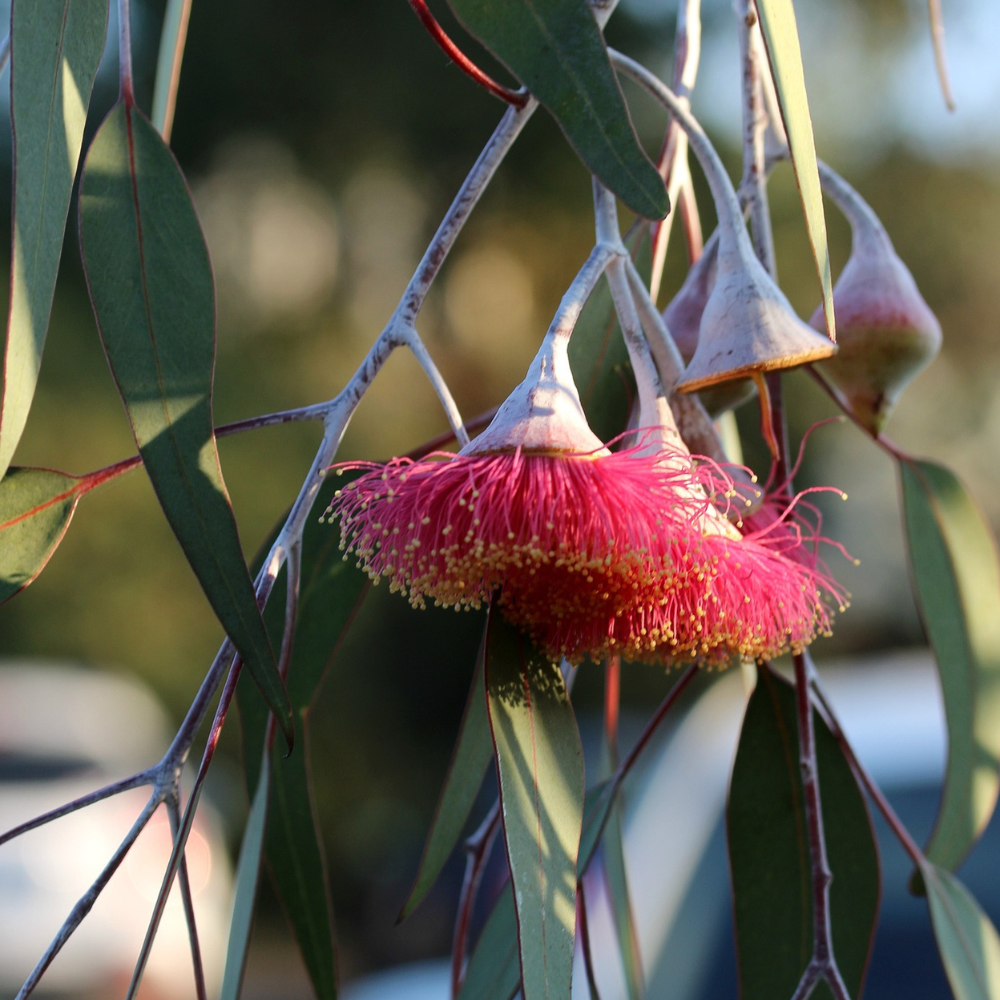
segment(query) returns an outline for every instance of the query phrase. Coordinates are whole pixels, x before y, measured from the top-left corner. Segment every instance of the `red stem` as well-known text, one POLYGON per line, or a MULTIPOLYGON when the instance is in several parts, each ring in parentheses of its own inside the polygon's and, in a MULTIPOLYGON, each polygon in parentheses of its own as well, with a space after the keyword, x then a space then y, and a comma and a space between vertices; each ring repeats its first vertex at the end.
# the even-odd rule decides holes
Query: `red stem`
POLYGON ((121 100, 127 105, 134 104, 134 98, 130 18, 130 0, 119 0, 118 8, 119 26, 119 60, 120 90, 121 100))
POLYGON ((620 678, 621 664, 619 656, 609 656, 605 664, 605 688, 604 717, 605 735, 610 765, 613 770, 618 764, 620 697, 620 678))
POLYGON ((427 6, 425 0, 407 0, 428 33, 454 64, 468 76, 489 92, 515 107, 522 108, 527 103, 528 95, 526 91, 516 91, 495 81, 466 56, 446 33, 427 6))
POLYGON ((473 908, 478 892, 486 859, 500 825, 500 802, 498 798, 480 826, 465 842, 466 867, 460 895, 453 939, 451 973, 451 995, 453 1000, 458 997, 464 979, 469 927, 473 908))

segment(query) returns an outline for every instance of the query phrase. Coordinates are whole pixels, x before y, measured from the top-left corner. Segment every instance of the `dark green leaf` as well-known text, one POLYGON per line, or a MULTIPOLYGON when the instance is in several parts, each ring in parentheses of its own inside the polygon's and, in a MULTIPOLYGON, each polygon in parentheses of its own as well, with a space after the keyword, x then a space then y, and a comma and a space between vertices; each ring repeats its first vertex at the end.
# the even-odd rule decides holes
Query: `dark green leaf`
POLYGON ((928 862, 921 866, 921 873, 927 890, 929 907, 937 943, 954 996, 958 1000, 1000 1000, 1000 939, 994 926, 962 883, 944 869, 928 862))
POLYGON ((759 0, 757 7, 796 178, 803 206, 807 230, 821 285, 826 323, 832 337, 835 333, 832 282, 824 209, 796 21, 792 0, 759 0))
POLYGON ((33 468, 12 468, 0 483, 0 602, 6 601, 32 582, 42 570, 65 534, 81 494, 79 479, 59 472, 33 468))
POLYGON ((1000 572, 991 530, 963 485, 947 468, 927 461, 900 461, 902 494, 912 578, 923 622, 938 665, 948 730, 948 760, 939 814, 926 854, 935 864, 954 870, 980 835, 993 814, 998 792, 998 762, 1000 758, 1000 572))
MULTIPOLYGON (((745 715, 732 776, 727 815, 727 832, 732 876, 741 996, 744 1000, 769 1000, 792 995, 813 951, 811 871, 799 757, 794 690, 788 683, 762 666, 745 715)), ((852 998, 859 995, 869 956, 877 916, 880 888, 878 853, 865 800, 839 745, 820 718, 814 713, 818 767, 828 858, 833 877, 830 900, 835 957, 852 998)))
POLYGON ((452 8, 465 27, 491 50, 551 113, 586 166, 631 209, 648 219, 661 219, 670 208, 663 179, 640 147, 601 34, 587 0, 448 0, 452 8))
POLYGON ((493 748, 487 715, 483 676, 486 639, 484 635, 459 732, 413 888, 400 914, 400 920, 409 916, 426 896, 455 846, 472 809, 493 755, 493 748))
MULTIPOLYGON (((586 303, 574 330, 569 347, 569 356, 574 377, 589 424, 602 441, 608 441, 625 431, 636 390, 627 351, 606 281, 601 281, 586 303)), ((644 279, 648 278, 651 261, 650 243, 647 230, 643 229, 632 236, 626 243, 644 279)))
MULTIPOLYGON (((272 765, 274 775, 266 840, 266 854, 269 867, 297 941, 318 1000, 335 1000, 337 993, 337 977, 332 912, 324 855, 314 813, 308 766, 308 736, 303 751, 282 758, 276 750, 272 765)), ((302 726, 302 715, 297 715, 296 721, 302 726)))
POLYGON ((268 762, 260 769, 258 782, 246 823, 235 879, 235 896, 220 1000, 239 1000, 249 949, 266 826, 270 785, 270 767, 268 762))
POLYGON ((570 998, 575 935, 577 857, 581 834, 584 798, 583 756, 576 720, 558 664, 540 655, 525 637, 514 630, 494 610, 489 617, 485 673, 489 715, 497 763, 505 842, 516 902, 523 1000, 570 998))
POLYGON ((212 424, 211 394, 214 363, 214 288, 208 253, 180 167, 154 128, 132 104, 122 101, 111 111, 94 140, 84 167, 80 198, 81 247, 93 305, 106 352, 144 462, 163 509, 214 610, 279 721, 290 745, 292 738, 292 709, 279 677, 241 549, 236 522, 222 476, 212 424))
POLYGON ((0 395, 0 479, 5 474, 25 426, 40 369, 70 201, 94 79, 104 50, 108 19, 109 0, 14 0, 11 7, 11 111, 14 140, 14 176, 11 292, 0 395))
POLYGON ((497 900, 481 933, 474 952, 468 964, 458 1000, 511 1000, 520 985, 520 968, 517 943, 517 920, 512 892, 508 882, 497 900))

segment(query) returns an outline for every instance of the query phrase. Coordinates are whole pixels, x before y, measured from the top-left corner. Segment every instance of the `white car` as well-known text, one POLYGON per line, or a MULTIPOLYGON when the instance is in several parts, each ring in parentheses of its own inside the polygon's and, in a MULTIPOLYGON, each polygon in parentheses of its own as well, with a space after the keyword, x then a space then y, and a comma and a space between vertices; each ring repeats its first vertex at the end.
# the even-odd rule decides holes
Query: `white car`
MULTIPOLYGON (((0 663, 0 834, 48 810, 158 762, 172 735, 165 714, 151 693, 137 681, 65 664, 20 660, 0 663)), ((78 900, 106 864, 146 803, 148 790, 139 787, 62 818, 0 846, 0 992, 11 997, 27 977, 78 900)), ((121 996, 129 982, 171 848, 168 817, 160 807, 84 921, 53 962, 40 983, 39 992, 121 996)), ((220 986, 232 895, 232 873, 217 821, 205 806, 200 809, 186 849, 209 991, 215 994, 220 986)), ((175 884, 145 974, 146 995, 169 1000, 194 996, 193 968, 179 893, 175 884)))

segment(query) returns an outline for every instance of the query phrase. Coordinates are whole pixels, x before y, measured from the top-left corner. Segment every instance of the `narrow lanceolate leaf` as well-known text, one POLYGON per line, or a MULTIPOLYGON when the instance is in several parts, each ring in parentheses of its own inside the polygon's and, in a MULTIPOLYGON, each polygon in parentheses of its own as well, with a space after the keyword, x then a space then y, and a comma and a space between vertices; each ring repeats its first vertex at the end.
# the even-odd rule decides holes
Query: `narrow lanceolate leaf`
MULTIPOLYGON (((337 973, 335 939, 325 857, 317 825, 308 767, 308 713, 336 651, 368 588, 368 578, 352 564, 343 560, 339 547, 339 534, 333 527, 317 522, 339 483, 333 478, 320 489, 303 536, 302 574, 288 687, 304 752, 285 759, 280 747, 273 748, 270 760, 270 793, 268 828, 264 848, 273 885, 284 906, 317 996, 326 1000, 335 996, 337 973)), ((251 685, 241 680, 237 688, 248 792, 259 787, 267 714, 251 685)), ((286 577, 282 571, 264 615, 273 647, 280 648, 285 619, 286 577)), ((260 562, 278 531, 277 526, 256 561, 260 562)))
POLYGON ((830 338, 836 340, 831 271, 824 209, 818 171, 812 124, 807 97, 801 52, 794 9, 792 0, 758 0, 757 7, 796 178, 803 206, 807 230, 822 289, 824 312, 830 338))
MULTIPOLYGON (((297 941, 318 1000, 337 1000, 337 968, 333 929, 332 905, 329 892, 325 856, 317 829, 308 764, 308 738, 303 751, 272 762, 276 777, 272 784, 271 806, 266 839, 266 848, 268 864, 297 941)), ((297 714, 296 721, 301 725, 302 717, 297 714)))
POLYGON ((1000 569, 991 530, 962 483, 945 467, 928 461, 900 461, 902 495, 911 571, 921 616, 938 665, 948 732, 948 760, 937 822, 926 851, 928 859, 940 866, 954 871, 987 825, 997 802, 1000 753, 1000 569))
POLYGON ((14 0, 11 9, 11 113, 14 143, 14 177, 10 299, 0 387, 0 479, 6 471, 22 434, 36 386, 47 330, 70 201, 94 79, 104 49, 108 19, 109 0, 14 0))
POLYGON ((147 471, 164 511, 215 612, 276 715, 290 744, 292 737, 291 707, 278 674, 240 545, 237 527, 221 472, 212 423, 211 393, 214 363, 214 287, 207 250, 182 173, 173 156, 149 121, 129 102, 120 102, 106 118, 93 142, 84 167, 80 197, 81 248, 93 306, 104 346, 147 471))
POLYGON ((570 1000, 575 934, 577 859, 581 833, 584 797, 583 756, 575 717, 558 665, 541 656, 524 636, 517 633, 493 611, 489 619, 485 671, 489 716, 496 757, 505 841, 516 903, 523 1000, 570 1000))
POLYGON ((954 997, 958 1000, 1000 1000, 1000 939, 994 926, 962 883, 946 870, 927 862, 921 866, 921 873, 927 891, 929 907, 936 940, 954 997))
POLYGON ((80 479, 59 472, 33 468, 12 468, 0 483, 0 603, 6 601, 32 582, 42 570, 65 534, 81 494, 80 479))
MULTIPOLYGON (((766 668, 760 668, 757 686, 748 704, 732 774, 727 815, 727 832, 733 889, 741 1000, 769 1000, 791 996, 813 952, 811 871, 796 725, 795 695, 792 686, 766 668)), ((839 745, 820 718, 814 715, 819 779, 829 864, 833 875, 830 902, 835 957, 851 997, 858 998, 867 966, 878 910, 880 883, 878 852, 865 801, 839 745)))
POLYGON ((664 181, 640 147, 607 53, 603 37, 586 0, 448 0, 463 25, 498 57, 550 112, 585 165, 632 210, 652 220, 664 217, 669 207, 664 181))
POLYGON ((483 691, 484 679, 485 639, 484 635, 458 736, 412 890, 400 913, 400 920, 408 917, 424 899, 435 882, 454 848, 472 809, 493 755, 493 749, 483 691))
MULTIPOLYGON (((459 1000, 510 1000, 520 985, 520 966, 518 952, 517 919, 511 892, 506 888, 497 900, 480 936, 468 965, 459 1000)), ((617 799, 609 793, 607 781, 588 790, 585 798, 583 827, 578 858, 578 868, 581 875, 585 872, 598 846, 612 806, 617 799)))
POLYGON ((239 1000, 246 966, 253 923, 253 916, 262 857, 270 788, 270 767, 266 761, 260 771, 258 782, 246 823, 236 874, 236 886, 220 1000, 239 1000))

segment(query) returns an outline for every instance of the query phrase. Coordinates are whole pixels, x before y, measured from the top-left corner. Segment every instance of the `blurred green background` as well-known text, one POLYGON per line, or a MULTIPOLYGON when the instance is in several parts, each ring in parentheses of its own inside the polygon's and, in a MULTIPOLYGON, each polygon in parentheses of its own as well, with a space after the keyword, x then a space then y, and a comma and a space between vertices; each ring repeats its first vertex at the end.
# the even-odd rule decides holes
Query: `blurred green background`
MULTIPOLYGON (((461 76, 424 35, 404 0, 374 4, 329 0, 217 0, 194 4, 172 145, 189 176, 213 257, 218 287, 217 423, 318 401, 338 393, 387 319, 440 216, 502 112, 501 104, 461 76)), ((945 353, 909 390, 887 430, 904 448, 949 462, 969 483, 995 523, 1000 522, 997 308, 1000 218, 999 135, 987 130, 997 80, 976 77, 958 52, 956 124, 945 121, 933 74, 925 7, 901 0, 839 0, 804 16, 803 37, 820 155, 842 170, 879 213, 945 331, 945 353)), ((311 719, 313 765, 346 974, 448 949, 451 915, 446 891, 432 897, 406 926, 392 923, 409 886, 461 712, 482 623, 478 616, 415 611, 377 590, 352 629, 311 719)), ((32 587, 0 610, 0 655, 62 657, 141 676, 179 719, 220 642, 220 631, 140 473, 88 495, 49 567, 32 587)), ((497 404, 522 375, 559 297, 592 245, 589 178, 546 115, 535 115, 446 263, 418 325, 466 417, 497 404)), ((849 493, 850 503, 829 505, 825 529, 863 559, 858 569, 834 557, 830 567, 854 595, 853 606, 815 651, 820 657, 922 642, 906 575, 892 466, 850 425, 818 431, 809 447, 801 483, 832 483, 849 493)), ((96 335, 71 224, 41 382, 17 462, 83 473, 132 453, 132 441, 96 335)), ((296 493, 320 436, 317 427, 291 425, 225 439, 219 449, 249 555, 296 493)), ((432 392, 413 360, 401 353, 388 362, 351 424, 341 457, 383 457, 404 452, 446 428, 432 392)), ((737 172, 738 98, 731 10, 723 0, 707 5, 702 93, 694 102, 737 172)), ((780 278, 799 314, 809 317, 819 297, 790 169, 780 168, 771 185, 780 278)), ((636 0, 614 16, 608 34, 613 44, 668 72, 676 1, 636 0)), ((227 732, 213 787, 237 844, 243 804, 235 723, 227 732)), ((162 5, 150 0, 135 11, 140 103, 148 107, 162 5)), ((833 409, 806 376, 787 379, 794 438, 833 409)), ((636 704, 661 697, 663 672, 644 667, 627 670, 625 697, 636 704)), ((657 147, 664 119, 631 89, 636 124, 651 151, 657 147)), ((282 918, 264 891, 258 943, 267 953, 282 933, 282 918)), ((832 210, 828 222, 836 274, 849 252, 849 230, 832 210)), ((959 45, 989 6, 967 0, 954 6, 959 45)), ((763 462, 753 406, 739 414, 750 461, 763 462)), ((682 280, 685 255, 675 237, 661 305, 682 280)), ((92 129, 115 98, 113 70, 98 80, 92 129)), ((601 689, 596 669, 584 666, 576 701, 595 705, 601 689)), ((504 76, 437 3, 434 7, 471 55, 504 76)), ((706 231, 714 214, 703 197, 706 231)))

